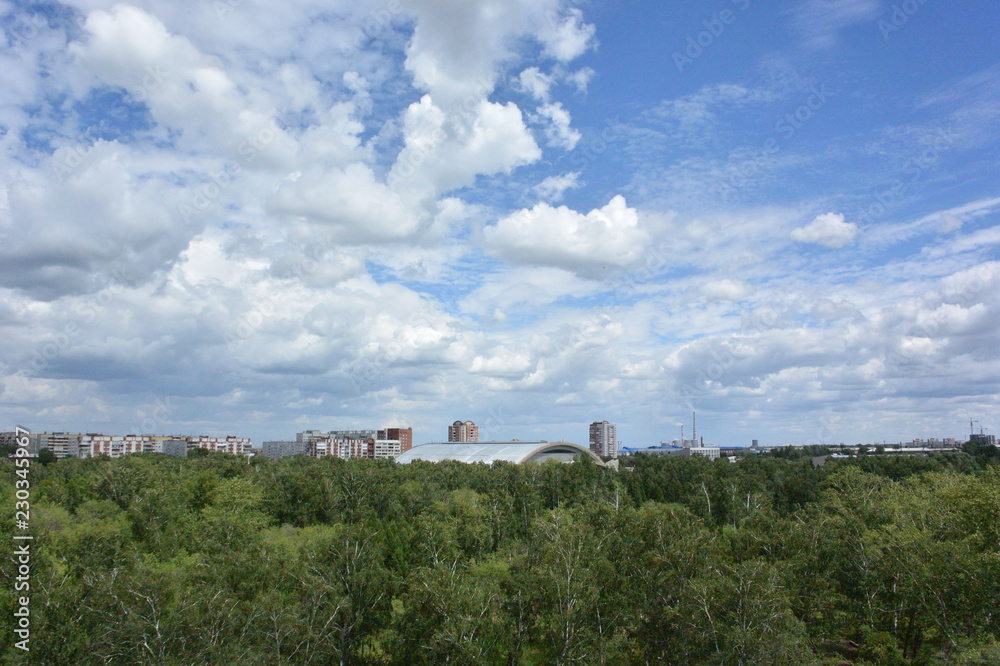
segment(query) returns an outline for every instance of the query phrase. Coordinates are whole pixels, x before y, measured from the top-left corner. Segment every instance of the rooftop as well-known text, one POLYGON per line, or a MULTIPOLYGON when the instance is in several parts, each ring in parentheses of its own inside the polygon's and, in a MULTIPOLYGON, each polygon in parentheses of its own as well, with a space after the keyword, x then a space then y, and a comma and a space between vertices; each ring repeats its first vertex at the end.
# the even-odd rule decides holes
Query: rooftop
POLYGON ((433 462, 452 460, 468 463, 482 462, 488 464, 498 461, 507 461, 517 464, 555 460, 562 462, 571 462, 579 455, 589 456, 599 465, 604 466, 603 462, 586 448, 576 444, 564 442, 524 441, 448 442, 428 443, 414 447, 396 458, 396 462, 406 464, 414 460, 423 460, 433 462))

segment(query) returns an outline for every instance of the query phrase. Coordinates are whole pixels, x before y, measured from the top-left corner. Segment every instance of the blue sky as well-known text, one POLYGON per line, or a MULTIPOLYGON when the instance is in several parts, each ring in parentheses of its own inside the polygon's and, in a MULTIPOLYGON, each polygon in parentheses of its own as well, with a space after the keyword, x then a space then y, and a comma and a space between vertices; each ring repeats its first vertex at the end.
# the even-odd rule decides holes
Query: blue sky
POLYGON ((417 442, 444 439, 448 422, 473 418, 490 438, 585 440, 591 420, 617 421, 622 444, 636 446, 675 439, 695 409, 705 441, 730 444, 872 442, 962 436, 973 418, 992 429, 998 422, 1000 290, 1000 55, 994 47, 1000 9, 983 2, 820 0, 776 3, 729 0, 695 4, 544 0, 410 0, 176 3, 177 2, 0 2, 0 239, 0 428, 242 435, 258 441, 290 437, 302 429, 411 425, 417 442))

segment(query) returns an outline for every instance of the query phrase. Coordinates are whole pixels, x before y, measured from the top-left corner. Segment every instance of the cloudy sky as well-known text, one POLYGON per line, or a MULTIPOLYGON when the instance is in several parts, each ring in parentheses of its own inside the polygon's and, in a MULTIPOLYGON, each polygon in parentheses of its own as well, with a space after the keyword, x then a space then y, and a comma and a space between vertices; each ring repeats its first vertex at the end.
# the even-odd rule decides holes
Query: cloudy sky
POLYGON ((950 3, 937 0, 716 0, 704 3, 585 0, 227 0, 138 2, 1 0, 0 99, 0 427, 72 431, 238 434, 261 440, 287 438, 304 429, 411 425, 417 442, 441 440, 453 419, 475 419, 486 437, 586 440, 589 421, 616 421, 625 446, 676 438, 697 409, 699 434, 716 443, 852 442, 962 436, 973 418, 992 428, 1000 419, 1000 54, 995 46, 1000 10, 991 3, 950 3))

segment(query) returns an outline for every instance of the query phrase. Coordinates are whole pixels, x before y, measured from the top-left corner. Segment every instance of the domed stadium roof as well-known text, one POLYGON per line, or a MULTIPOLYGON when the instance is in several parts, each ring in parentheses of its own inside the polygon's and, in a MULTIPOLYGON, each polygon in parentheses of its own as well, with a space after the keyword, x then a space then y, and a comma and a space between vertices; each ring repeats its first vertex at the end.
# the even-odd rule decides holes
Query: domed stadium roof
POLYGON ((603 461, 586 448, 576 444, 565 442, 527 441, 511 441, 509 442, 475 442, 429 443, 413 447, 396 458, 397 463, 407 464, 415 460, 423 460, 433 462, 452 460, 468 463, 480 462, 490 464, 496 461, 506 461, 518 464, 551 460, 562 462, 571 462, 579 455, 590 456, 597 465, 604 466, 603 461))

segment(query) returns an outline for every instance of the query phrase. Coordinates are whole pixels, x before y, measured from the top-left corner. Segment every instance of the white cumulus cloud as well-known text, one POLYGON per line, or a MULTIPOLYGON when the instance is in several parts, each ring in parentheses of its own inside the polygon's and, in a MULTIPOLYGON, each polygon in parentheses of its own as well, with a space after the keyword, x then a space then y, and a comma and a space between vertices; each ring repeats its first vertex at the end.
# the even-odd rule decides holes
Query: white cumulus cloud
POLYGON ((545 53, 550 56, 562 62, 568 62, 580 56, 588 50, 594 47, 594 36, 597 28, 592 24, 584 23, 582 12, 578 9, 572 9, 568 14, 560 20, 550 18, 548 24, 540 33, 540 37, 545 46, 545 53))
POLYGON ((561 200, 567 190, 575 188, 579 186, 579 180, 580 172, 572 172, 548 177, 533 188, 536 193, 545 200, 552 201, 557 201, 561 200))
POLYGON ((703 297, 710 300, 741 301, 753 292, 753 288, 745 281, 729 279, 721 279, 708 282, 702 285, 699 290, 703 297))
POLYGON ((599 277, 611 269, 621 269, 635 264, 649 240, 647 232, 640 227, 638 211, 628 207, 624 197, 617 195, 605 207, 582 214, 565 206, 555 207, 542 203, 501 219, 496 225, 484 228, 484 239, 488 251, 504 259, 521 263, 559 267, 572 271, 583 277, 599 277))
POLYGON ((546 104, 538 109, 539 114, 549 121, 545 132, 549 145, 562 148, 566 150, 573 150, 581 138, 581 133, 571 128, 571 115, 562 107, 562 103, 558 103, 546 104))
POLYGON ((553 84, 553 78, 541 72, 538 67, 530 67, 521 72, 518 79, 521 88, 528 92, 535 98, 540 101, 545 102, 549 101, 550 89, 553 84))
POLYGON ((821 245, 832 248, 840 248, 852 243, 857 234, 858 228, 856 223, 846 223, 843 214, 827 213, 816 217, 810 224, 792 231, 791 238, 796 241, 821 245))

